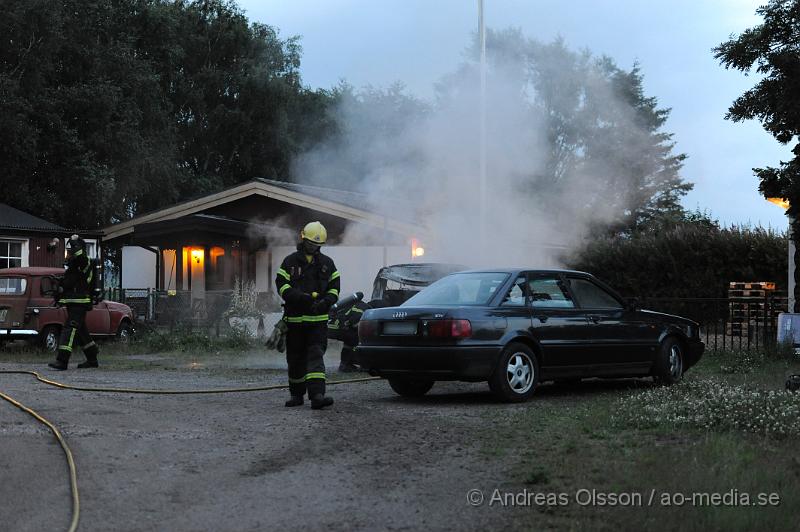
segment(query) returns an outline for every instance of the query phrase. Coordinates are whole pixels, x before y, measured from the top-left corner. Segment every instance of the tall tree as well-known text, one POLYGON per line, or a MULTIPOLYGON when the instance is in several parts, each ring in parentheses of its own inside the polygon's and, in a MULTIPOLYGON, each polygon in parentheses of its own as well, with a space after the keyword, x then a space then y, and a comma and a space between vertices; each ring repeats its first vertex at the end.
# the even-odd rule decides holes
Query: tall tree
POLYGON ((750 119, 759 119, 767 131, 783 144, 796 143, 792 151, 795 157, 787 162, 780 161, 779 166, 753 169, 760 180, 759 190, 767 197, 779 197, 791 201, 789 212, 795 216, 800 214, 800 144, 797 140, 800 133, 800 31, 800 0, 772 0, 766 5, 759 7, 755 12, 764 18, 763 24, 746 30, 740 35, 731 38, 714 49, 715 56, 725 67, 747 72, 754 70, 763 77, 755 86, 736 99, 729 109, 726 118, 737 122, 750 119))
POLYGON ((276 29, 262 24, 250 24, 236 4, 228 0, 135 0, 89 1, 0 0, 0 34, 4 41, 0 49, 0 151, 2 200, 67 226, 94 227, 259 176, 285 178, 292 156, 324 134, 329 93, 302 88, 299 75, 300 49, 297 39, 280 39, 276 29))
MULTIPOLYGON (((526 101, 528 128, 544 130, 544 162, 540 167, 531 169, 530 189, 554 194, 538 193, 552 206, 551 198, 555 196, 580 205, 560 205, 556 208, 571 217, 582 212, 602 213, 603 221, 611 222, 612 231, 630 231, 668 210, 682 216, 681 197, 694 187, 679 174, 687 155, 674 152, 673 134, 663 131, 671 109, 659 108, 657 98, 645 94, 640 66, 635 63, 630 70, 621 69, 609 56, 594 57, 588 50, 577 52, 569 49, 562 38, 546 44, 526 37, 517 28, 489 32, 487 38, 487 55, 494 77, 513 87, 510 91, 526 101)), ((478 57, 477 45, 473 45, 467 57, 478 57)), ((466 68, 477 68, 473 63, 466 68)))
MULTIPOLYGON (((725 117, 736 122, 751 119, 758 119, 767 131, 783 144, 796 143, 792 149, 794 156, 789 162, 782 161, 776 166, 753 169, 759 180, 759 190, 767 198, 776 197, 790 201, 788 212, 792 217, 793 238, 797 245, 800 234, 800 145, 798 138, 800 134, 800 77, 800 0, 772 0, 767 4, 758 8, 755 13, 763 17, 763 23, 747 30, 738 36, 734 36, 714 49, 715 57, 727 68, 733 68, 747 73, 754 70, 763 77, 757 84, 735 100, 725 117)), ((800 272, 795 271, 795 312, 800 312, 800 272)), ((796 246, 795 263, 800 265, 800 248, 796 246)))

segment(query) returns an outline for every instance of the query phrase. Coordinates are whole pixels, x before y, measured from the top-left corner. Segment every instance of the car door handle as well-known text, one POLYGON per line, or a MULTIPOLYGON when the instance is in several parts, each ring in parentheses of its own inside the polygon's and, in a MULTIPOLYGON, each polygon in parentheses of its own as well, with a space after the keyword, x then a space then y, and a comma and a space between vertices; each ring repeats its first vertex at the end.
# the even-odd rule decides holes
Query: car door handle
POLYGON ((538 316, 534 316, 542 323, 544 323, 548 320, 548 316, 544 315, 536 315, 538 316))
POLYGON ((597 323, 601 320, 601 316, 593 315, 588 315, 587 318, 591 323, 597 323))

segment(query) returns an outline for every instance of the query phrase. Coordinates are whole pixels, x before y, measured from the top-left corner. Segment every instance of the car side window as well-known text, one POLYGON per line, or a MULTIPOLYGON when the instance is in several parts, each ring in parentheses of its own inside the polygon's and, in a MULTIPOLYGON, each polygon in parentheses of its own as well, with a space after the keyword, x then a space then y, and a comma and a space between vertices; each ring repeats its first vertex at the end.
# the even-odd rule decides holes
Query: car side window
POLYGON ((534 308, 574 308, 575 305, 566 287, 560 278, 553 277, 538 277, 530 280, 529 284, 530 294, 529 298, 534 308))
POLYGON ((526 277, 520 276, 514 282, 501 303, 501 306, 512 307, 524 307, 526 304, 526 277))
POLYGON ((0 278, 0 294, 7 295, 20 295, 26 293, 27 280, 23 278, 6 277, 4 278, 0 278))
POLYGON ((54 278, 50 277, 42 277, 40 280, 40 290, 41 296, 50 296, 54 295, 57 289, 57 282, 54 278))
POLYGON ((582 308, 605 309, 620 309, 624 307, 615 297, 599 286, 586 279, 571 279, 570 286, 578 301, 582 308))

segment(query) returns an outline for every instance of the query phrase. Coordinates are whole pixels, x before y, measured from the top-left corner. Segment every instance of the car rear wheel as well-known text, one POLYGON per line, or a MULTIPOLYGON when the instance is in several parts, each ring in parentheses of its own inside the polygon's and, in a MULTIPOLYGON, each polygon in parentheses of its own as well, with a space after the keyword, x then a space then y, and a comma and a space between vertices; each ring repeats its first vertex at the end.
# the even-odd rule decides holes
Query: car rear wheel
POLYGON ((133 329, 130 323, 124 320, 119 326, 117 332, 117 337, 120 342, 124 343, 128 343, 131 339, 133 335, 133 329))
POLYGON ((533 350, 524 344, 513 343, 508 345, 502 353, 494 372, 489 381, 490 390, 501 400, 507 402, 520 402, 528 400, 533 394, 538 384, 539 370, 538 362, 533 350))
POLYGON ((44 328, 39 337, 39 341, 40 345, 45 351, 53 353, 58 350, 60 335, 60 328, 55 325, 51 325, 44 328))
POLYGON ((420 397, 424 395, 432 388, 434 381, 427 379, 416 379, 395 377, 397 378, 390 378, 389 383, 392 389, 398 394, 404 397, 420 397))
POLYGON ((679 340, 673 337, 667 337, 661 344, 655 368, 654 376, 657 381, 664 385, 668 386, 679 382, 682 378, 684 366, 684 350, 682 345, 679 340))

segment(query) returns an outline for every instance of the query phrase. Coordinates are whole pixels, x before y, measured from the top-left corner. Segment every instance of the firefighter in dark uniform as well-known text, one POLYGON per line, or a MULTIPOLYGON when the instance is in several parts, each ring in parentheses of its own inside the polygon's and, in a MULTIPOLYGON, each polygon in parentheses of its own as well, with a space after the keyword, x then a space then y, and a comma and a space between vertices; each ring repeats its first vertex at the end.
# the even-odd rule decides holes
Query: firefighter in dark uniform
POLYGON ((327 325, 329 308, 338 300, 340 285, 339 274, 332 259, 321 253, 319 248, 327 241, 327 231, 320 222, 311 222, 304 227, 296 252, 291 254, 284 259, 276 275, 276 285, 278 292, 284 300, 284 319, 287 324, 286 343, 290 397, 286 403, 287 407, 302 405, 307 390, 312 409, 319 409, 333 404, 333 398, 325 396, 325 368, 323 358, 327 345, 327 325))
POLYGON ((85 242, 77 235, 72 235, 66 244, 67 256, 65 273, 55 297, 58 305, 65 305, 67 312, 67 317, 61 332, 60 341, 55 362, 48 364, 51 368, 59 370, 67 370, 68 362, 75 346, 80 346, 86 358, 85 362, 78 364, 77 368, 98 368, 98 360, 99 348, 91 338, 85 323, 86 313, 92 309, 91 289, 94 273, 93 265, 87 255, 85 242))
POLYGON ((342 341, 343 345, 341 352, 340 364, 338 368, 340 372, 356 372, 361 370, 354 364, 354 350, 358 343, 358 333, 357 326, 362 316, 364 311, 370 308, 369 304, 361 300, 357 300, 353 305, 338 312, 328 325, 329 329, 329 336, 342 341))

